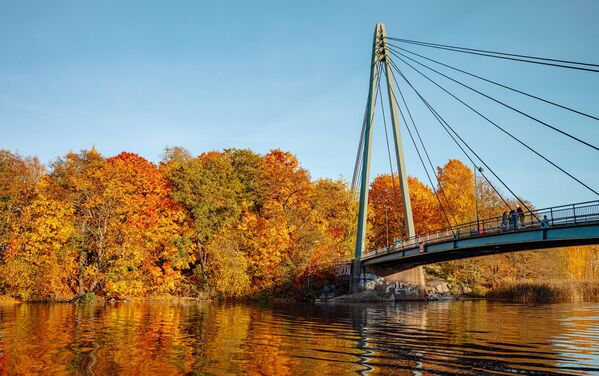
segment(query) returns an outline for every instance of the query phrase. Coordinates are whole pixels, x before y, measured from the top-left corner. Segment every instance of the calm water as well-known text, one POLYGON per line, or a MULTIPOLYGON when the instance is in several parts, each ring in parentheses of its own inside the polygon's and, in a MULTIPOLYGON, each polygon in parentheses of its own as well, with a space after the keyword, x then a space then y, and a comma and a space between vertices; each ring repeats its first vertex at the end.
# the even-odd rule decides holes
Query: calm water
POLYGON ((417 303, 378 305, 278 305, 263 307, 255 305, 136 303, 125 303, 90 306, 28 304, 0 306, 0 374, 119 374, 126 375, 177 374, 205 375, 216 374, 318 375, 331 374, 516 374, 599 374, 599 304, 560 304, 537 306, 515 305, 484 301, 417 303))

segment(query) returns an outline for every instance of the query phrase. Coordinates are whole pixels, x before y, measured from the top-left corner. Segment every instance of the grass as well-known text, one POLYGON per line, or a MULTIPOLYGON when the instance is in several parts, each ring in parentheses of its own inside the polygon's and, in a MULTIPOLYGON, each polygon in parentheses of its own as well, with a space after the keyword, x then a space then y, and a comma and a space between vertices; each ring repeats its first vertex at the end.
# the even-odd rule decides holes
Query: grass
POLYGON ((556 280, 554 281, 528 281, 508 283, 492 290, 487 293, 487 297, 492 298, 499 298, 521 303, 552 303, 561 302, 588 301, 599 302, 599 281, 556 280))

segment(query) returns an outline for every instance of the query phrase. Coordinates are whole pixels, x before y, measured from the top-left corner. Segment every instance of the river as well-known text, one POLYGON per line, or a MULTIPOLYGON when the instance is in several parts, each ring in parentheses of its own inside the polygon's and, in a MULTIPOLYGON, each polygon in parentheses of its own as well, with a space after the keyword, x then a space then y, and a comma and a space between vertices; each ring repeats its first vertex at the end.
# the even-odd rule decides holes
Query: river
POLYGON ((127 303, 84 305, 58 304, 32 304, 0 305, 0 374, 45 374, 147 375, 162 374, 214 375, 235 374, 297 375, 390 374, 394 375, 499 374, 599 374, 599 303, 574 303, 531 306, 481 300, 425 303, 369 304, 284 304, 266 305, 207 303, 127 303))

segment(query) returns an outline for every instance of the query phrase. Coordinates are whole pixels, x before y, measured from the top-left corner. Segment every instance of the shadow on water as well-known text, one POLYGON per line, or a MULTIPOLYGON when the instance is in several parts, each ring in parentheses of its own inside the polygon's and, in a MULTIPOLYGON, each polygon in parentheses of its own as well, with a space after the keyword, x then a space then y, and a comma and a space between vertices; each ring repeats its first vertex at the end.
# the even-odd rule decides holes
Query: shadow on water
POLYGON ((216 303, 181 304, 157 303, 121 303, 110 305, 27 304, 0 306, 0 374, 268 374, 360 374, 433 375, 468 374, 590 374, 599 372, 599 304, 559 304, 539 306, 518 305, 487 301, 374 304, 275 304, 266 306, 216 303))

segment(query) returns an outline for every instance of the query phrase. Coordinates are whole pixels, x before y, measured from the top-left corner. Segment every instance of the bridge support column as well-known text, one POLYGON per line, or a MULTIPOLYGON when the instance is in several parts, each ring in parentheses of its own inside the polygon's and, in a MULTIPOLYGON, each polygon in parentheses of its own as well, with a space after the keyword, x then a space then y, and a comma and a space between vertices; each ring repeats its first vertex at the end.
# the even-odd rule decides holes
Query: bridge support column
POLYGON ((426 300, 426 287, 422 267, 416 267, 408 270, 398 271, 394 268, 386 267, 369 266, 365 268, 363 288, 367 291, 371 291, 384 300, 393 300, 397 301, 406 300, 426 300))
POLYGON ((360 283, 362 274, 362 268, 360 260, 353 260, 351 265, 350 286, 350 293, 356 293, 360 291, 361 291, 360 283))
POLYGON ((375 28, 373 42, 368 98, 352 182, 352 188, 357 188, 355 183, 359 182, 359 200, 358 221, 355 254, 352 264, 350 280, 350 292, 354 294, 365 290, 372 290, 375 285, 377 290, 387 295, 393 290, 393 296, 399 300, 404 299, 421 299, 425 297, 424 273, 421 267, 399 272, 374 268, 364 271, 360 262, 366 241, 368 202, 373 116, 375 109, 377 88, 379 84, 378 75, 384 69, 393 133, 395 156, 401 192, 402 207, 404 216, 404 226, 403 230, 405 238, 413 238, 415 233, 409 189, 398 116, 399 112, 393 86, 395 81, 388 56, 389 52, 387 44, 385 25, 378 23, 375 28))

